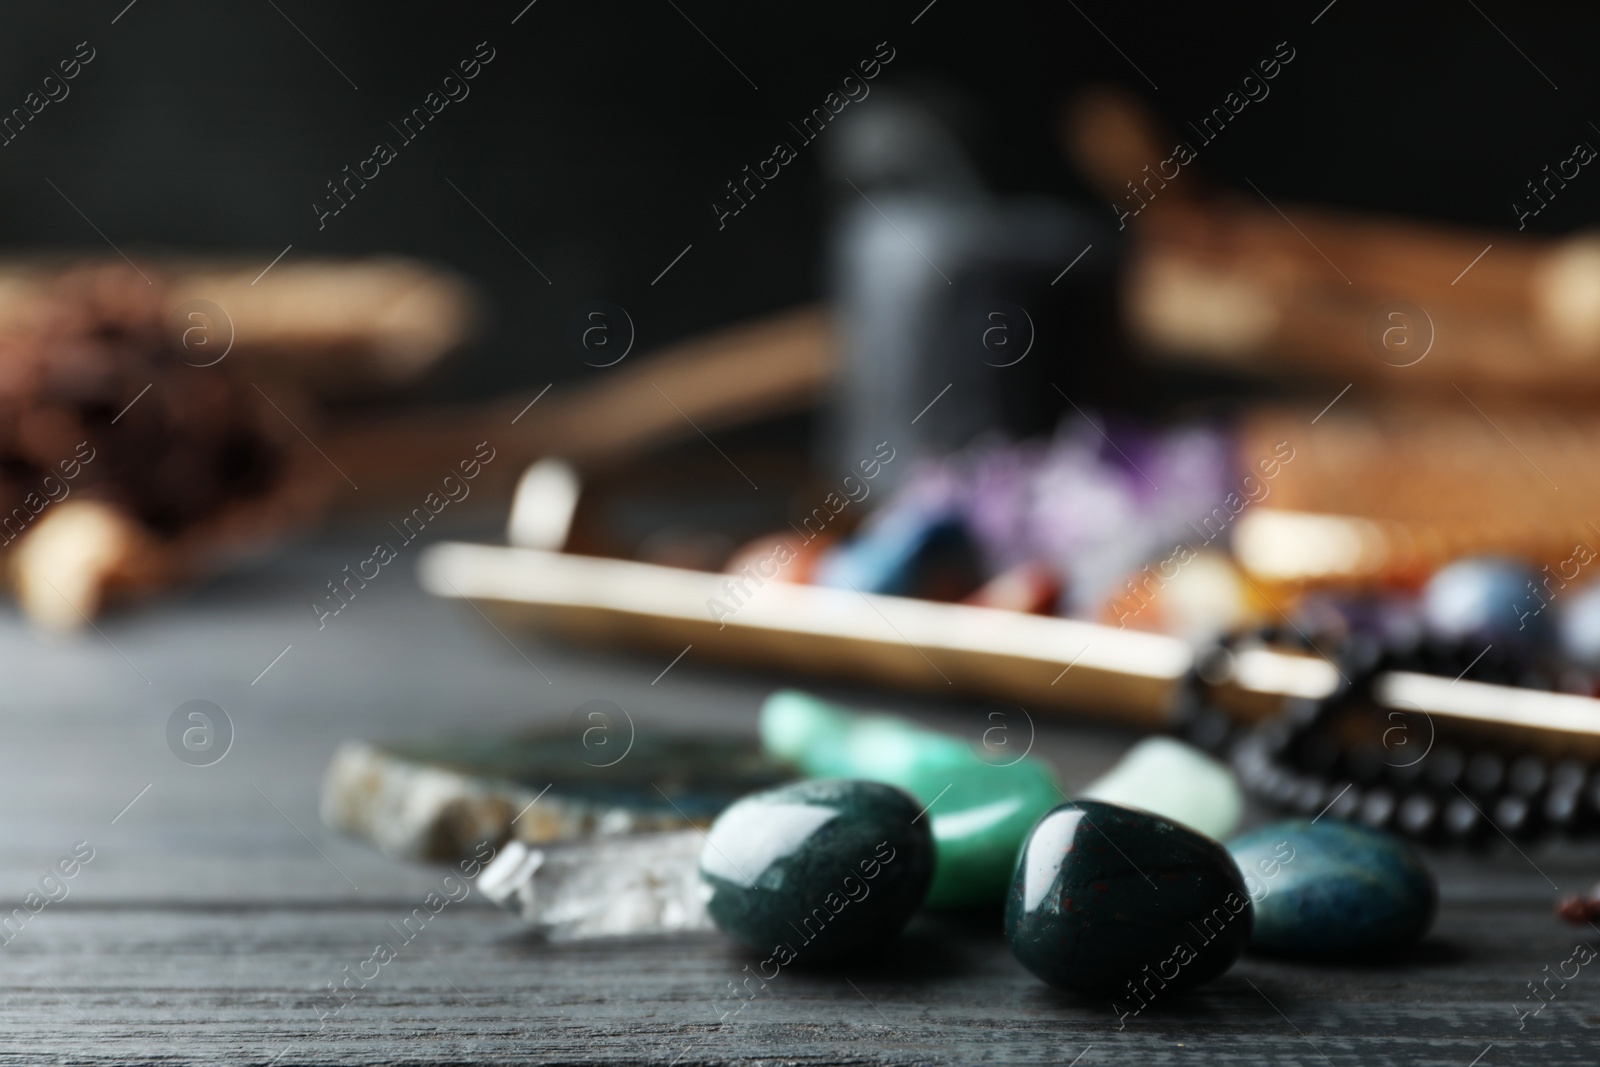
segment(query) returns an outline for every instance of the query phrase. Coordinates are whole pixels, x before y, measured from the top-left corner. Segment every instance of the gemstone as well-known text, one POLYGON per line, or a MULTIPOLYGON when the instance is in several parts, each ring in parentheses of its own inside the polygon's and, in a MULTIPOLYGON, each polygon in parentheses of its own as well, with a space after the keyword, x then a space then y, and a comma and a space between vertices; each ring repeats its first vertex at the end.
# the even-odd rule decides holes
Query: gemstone
POLYGON ((1313 823, 1302 819, 1276 823, 1237 837, 1227 845, 1243 876, 1256 911, 1251 947, 1265 952, 1307 956, 1354 956, 1387 954, 1416 942, 1430 929, 1437 907, 1437 883, 1416 848, 1394 835, 1356 824, 1329 819, 1313 823))
MULTIPOLYGON (((1435 573, 1421 590, 1420 607, 1424 627, 1434 639, 1476 645, 1499 643, 1506 648, 1542 647, 1554 633, 1554 613, 1543 610, 1552 593, 1538 582, 1540 575, 1521 562, 1493 557, 1475 557, 1454 562, 1435 573)), ((1476 655, 1476 647, 1466 654, 1476 655)))
POLYGON ((1558 605, 1558 625, 1560 646, 1564 655, 1573 662, 1591 669, 1600 668, 1600 584, 1591 584, 1573 593, 1558 605))
POLYGON ((483 869, 477 884, 487 898, 511 910, 544 937, 552 941, 574 941, 617 936, 660 935, 711 929, 697 866, 705 841, 700 831, 692 829, 589 837, 531 848, 516 840, 506 842, 483 869))
MULTIPOLYGON (((1237 484, 1235 443, 1222 430, 1192 425, 1152 434, 1122 419, 1107 420, 1091 410, 1088 418, 1065 421, 1051 439, 1009 443, 983 436, 959 452, 897 471, 900 484, 874 515, 875 525, 904 510, 924 515, 942 506, 964 523, 988 564, 1006 567, 1027 559, 1042 562, 1064 581, 1067 609, 1088 617, 1115 592, 1131 561, 1169 559, 1178 540, 1194 536, 1188 524, 1216 507, 1237 484)), ((1260 474, 1269 479, 1295 454, 1289 451, 1257 461, 1260 474)))
POLYGON ((1029 561, 1017 565, 993 577, 963 600, 967 604, 1035 614, 1052 614, 1060 598, 1061 588, 1059 580, 1051 570, 1041 563, 1029 561))
POLYGON ((1250 584, 1228 553, 1206 550, 1167 556, 1158 567, 1162 574, 1152 584, 1149 566, 1126 575, 1109 589, 1098 614, 1105 624, 1168 633, 1203 647, 1223 634, 1235 632, 1262 623, 1270 616, 1271 606, 1250 584), (1140 590, 1140 595, 1130 596, 1128 590, 1140 590))
POLYGON ((959 600, 981 585, 982 573, 976 550, 966 527, 943 510, 910 507, 883 513, 867 522, 852 539, 829 549, 818 564, 812 581, 820 586, 946 601, 959 600))
POLYGON ((1244 794, 1232 770, 1193 746, 1169 738, 1155 737, 1136 742, 1113 768, 1077 793, 1078 797, 1138 808, 1170 819, 1213 838, 1222 839, 1236 829, 1244 809, 1244 794))
POLYGON ((1049 767, 1039 760, 1007 751, 1025 740, 1023 722, 984 721, 990 723, 978 745, 887 715, 861 716, 802 692, 786 690, 772 694, 763 705, 760 726, 763 746, 769 756, 790 763, 806 776, 859 778, 894 785, 911 794, 927 812, 937 850, 934 879, 924 904, 935 910, 998 905, 1004 900, 1019 847, 1040 815, 1063 798, 1049 767))
POLYGON ((723 932, 782 966, 796 959, 812 964, 867 952, 893 939, 922 903, 933 869, 934 845, 920 805, 903 791, 881 783, 829 778, 795 783, 742 798, 722 813, 711 827, 699 863, 700 876, 708 890, 706 910, 723 932))
POLYGON ((625 708, 597 699, 575 709, 566 726, 513 733, 482 733, 384 743, 347 742, 337 750, 323 778, 320 814, 329 826, 368 840, 383 852, 396 858, 449 861, 468 858, 482 841, 498 846, 515 838, 533 847, 614 834, 633 834, 708 826, 716 815, 739 797, 793 779, 793 771, 765 757, 756 742, 694 733, 636 730, 625 708))
POLYGON ((1012 951, 1029 970, 1048 983, 1091 996, 1111 998, 1118 1015, 1136 1014, 1150 1003, 1220 975, 1234 962, 1249 939, 1253 913, 1244 881, 1225 849, 1218 843, 1168 819, 1103 802, 1087 800, 1058 805, 1039 821, 1020 854, 1005 914, 1005 929, 1012 951))

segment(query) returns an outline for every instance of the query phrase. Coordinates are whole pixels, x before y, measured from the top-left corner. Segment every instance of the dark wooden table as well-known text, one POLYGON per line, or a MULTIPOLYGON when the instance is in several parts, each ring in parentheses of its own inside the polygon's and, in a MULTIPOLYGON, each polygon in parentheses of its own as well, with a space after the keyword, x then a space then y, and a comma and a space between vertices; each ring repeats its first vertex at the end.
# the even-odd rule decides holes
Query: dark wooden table
MULTIPOLYGON (((424 597, 405 567, 390 567, 321 632, 305 603, 381 532, 353 522, 310 545, 66 642, 40 639, 10 615, 0 619, 4 743, 0 747, 0 915, 22 907, 48 867, 86 840, 95 856, 0 948, 0 1063, 697 1063, 1382 1064, 1592 1064, 1600 1059, 1600 970, 1583 970, 1520 1030, 1516 1008, 1533 1008, 1528 985, 1558 968, 1585 934, 1552 918, 1551 899, 1600 878, 1600 849, 1553 845, 1438 858, 1445 904, 1428 943, 1395 965, 1318 967, 1251 959, 1195 994, 1154 1007, 1120 1027, 1109 1006, 1053 992, 1011 959, 992 919, 919 921, 892 954, 839 972, 785 971, 735 1014, 729 988, 748 960, 715 935, 547 946, 476 894, 445 909, 337 1015, 320 1022, 329 982, 343 980, 437 884, 443 871, 393 862, 322 828, 315 809, 318 780, 334 744, 345 738, 495 729, 559 718, 594 697, 619 702, 640 722, 750 732, 759 700, 779 679, 702 668, 692 651, 660 678, 667 661, 567 648, 496 630, 470 608, 424 597), (167 747, 166 724, 176 706, 197 698, 222 705, 236 730, 230 752, 212 767, 185 766, 167 747)), ((1130 738, 1103 730, 1053 722, 1042 727, 1036 748, 1054 760, 1070 787, 1107 765, 1130 738)), ((876 702, 976 736, 984 722, 976 705, 915 703, 878 696, 876 702)))

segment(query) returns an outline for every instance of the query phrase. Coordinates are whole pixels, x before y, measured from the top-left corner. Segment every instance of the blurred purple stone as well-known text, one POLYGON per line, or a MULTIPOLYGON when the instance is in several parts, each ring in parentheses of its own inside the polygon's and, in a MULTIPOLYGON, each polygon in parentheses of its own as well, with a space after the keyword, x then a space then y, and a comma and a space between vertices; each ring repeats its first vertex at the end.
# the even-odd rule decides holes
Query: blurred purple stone
POLYGON ((969 528, 991 575, 1027 561, 1043 562, 1059 573, 1067 588, 1066 608, 1074 614, 1093 613, 1127 576, 1151 560, 1170 556, 1180 541, 1198 550, 1206 540, 1198 523, 1238 488, 1229 438, 1214 429, 1193 426, 1159 433, 1119 422, 1095 423, 1076 415, 1062 424, 1053 438, 1030 442, 981 441, 941 461, 920 464, 911 471, 905 488, 886 504, 886 510, 948 508, 969 528))

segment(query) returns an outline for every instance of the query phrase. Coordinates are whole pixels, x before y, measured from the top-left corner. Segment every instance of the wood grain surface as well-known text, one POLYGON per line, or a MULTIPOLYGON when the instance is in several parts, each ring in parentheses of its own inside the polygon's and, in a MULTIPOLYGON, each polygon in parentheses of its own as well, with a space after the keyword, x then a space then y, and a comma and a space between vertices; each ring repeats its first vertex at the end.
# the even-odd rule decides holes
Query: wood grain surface
MULTIPOLYGON (((549 644, 495 629, 468 604, 439 602, 419 592, 409 566, 389 567, 320 632, 306 601, 382 533, 355 519, 310 545, 135 616, 112 617, 70 642, 40 640, 10 614, 0 617, 0 801, 0 914, 8 913, 75 842, 90 841, 96 856, 0 950, 0 1063, 126 1064, 481 1063, 1132 1064, 1593 1064, 1600 1055, 1600 972, 1583 971, 1519 1032, 1516 1008, 1531 1008, 1527 985, 1564 962, 1584 933, 1553 918, 1551 900, 1600 878, 1600 849, 1550 843, 1437 857, 1445 902, 1435 934, 1411 955, 1385 966, 1317 966, 1249 958, 1215 983, 1119 1023, 1109 1006, 1047 989, 1010 958, 993 917, 919 920, 891 954, 838 971, 785 970, 738 1013, 729 988, 750 960, 716 935, 548 946, 474 894, 440 912, 338 1014, 327 1018, 326 984, 355 969, 446 873, 390 861, 318 824, 315 785, 335 744, 346 737, 392 737, 560 722, 587 699, 615 700, 641 725, 673 724, 748 733, 761 697, 775 685, 805 679, 722 672, 687 652, 677 664, 549 644), (208 768, 184 765, 167 749, 166 722, 180 703, 208 699, 224 707, 236 734, 226 757, 208 768)), ((1033 748, 1054 761, 1070 789, 1109 764, 1131 736, 1054 719, 1038 724, 1033 748)), ((836 697, 898 710, 977 740, 1000 710, 1020 746, 1030 730, 1016 710, 824 687, 836 697)), ((439 535, 486 536, 490 530, 456 527, 439 535)))

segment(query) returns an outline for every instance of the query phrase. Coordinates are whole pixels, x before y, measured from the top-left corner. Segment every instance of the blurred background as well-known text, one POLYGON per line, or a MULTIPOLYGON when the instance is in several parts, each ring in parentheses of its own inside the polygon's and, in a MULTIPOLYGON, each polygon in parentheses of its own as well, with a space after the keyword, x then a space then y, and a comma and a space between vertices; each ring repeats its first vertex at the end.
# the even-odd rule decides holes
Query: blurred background
MULTIPOLYGON (((122 5, 16 5, 7 13, 0 92, 12 108, 84 40, 96 54, 63 103, 49 105, 5 151, 3 240, 15 249, 110 250, 48 179, 123 251, 209 252, 269 261, 292 242, 287 258, 393 252, 448 265, 481 285, 490 313, 482 337, 427 385, 430 401, 592 376, 563 342, 568 317, 582 301, 605 298, 628 309, 644 349, 819 297, 828 288, 827 224, 855 193, 824 178, 823 151, 804 150, 752 207, 719 229, 711 206, 744 165, 755 163, 883 40, 897 52, 871 89, 926 93, 946 113, 989 190, 1069 199, 1114 227, 1111 204, 1092 193, 1060 151, 1060 110, 1075 89, 1106 82, 1135 92, 1170 128, 1199 119, 1284 39, 1298 58, 1204 155, 1204 169, 1240 189, 1247 177, 1277 202, 1311 202, 1515 230, 1510 201, 1589 129, 1583 108, 1595 77, 1581 50, 1596 13, 1573 3, 1550 18, 1446 4, 1324 14, 1259 3, 1160 12, 1104 11, 1000 2, 981 13, 907 10, 826 4, 800 12, 661 4, 615 13, 541 0, 523 14, 519 4, 455 10, 404 2, 378 10, 141 1, 122 14, 122 5), (498 57, 350 208, 319 230, 312 204, 329 198, 324 184, 354 164, 483 40, 498 57), (654 287, 659 272, 691 243, 694 248, 654 287)), ((1577 181, 1527 225, 1542 234, 1567 233, 1592 216, 1597 190, 1577 181)))
MULTIPOLYGON (((1600 133, 1582 109, 1592 75, 1577 53, 1593 11, 1574 6, 1561 32, 1467 4, 1366 12, 1253 5, 1149 15, 1005 3, 973 17, 939 0, 911 10, 808 9, 803 16, 666 4, 604 14, 548 0, 442 14, 432 7, 302 10, 271 1, 245 10, 138 1, 10 12, 0 80, 4 263, 0 263, 0 481, 7 576, 24 615, 44 629, 79 630, 110 608, 139 609, 336 526, 401 539, 309 582, 304 600, 317 633, 410 542, 458 535, 545 550, 737 574, 794 532, 792 582, 1055 615, 1205 641, 1255 625, 1319 634, 1331 598, 1376 600, 1414 631, 1471 652, 1466 635, 1525 629, 1584 565, 1596 444, 1586 414, 1600 393, 1600 245, 1582 232, 1600 189, 1586 174, 1600 133), (1446 563, 1495 557, 1492 618, 1453 630, 1427 621, 1417 593, 1446 563)), ((1561 665, 1507 637, 1479 670, 1586 692, 1591 614, 1574 613, 1561 665)), ((706 598, 712 621, 741 604, 706 598)))
MULTIPOLYGON (((1561 583, 1582 583, 1596 442, 1586 414, 1600 396, 1600 245, 1582 231, 1600 188, 1586 176, 1600 133, 1583 111, 1593 75, 1577 53, 1593 11, 1573 6, 1561 31, 1467 4, 1377 11, 1249 5, 1160 15, 1004 3, 973 16, 938 0, 912 10, 816 8, 799 15, 665 4, 612 15, 545 0, 455 12, 404 4, 374 12, 127 2, 10 12, 0 77, 0 188, 14 208, 0 224, 0 486, 7 580, 27 620, 48 630, 80 630, 109 609, 140 610, 333 528, 387 541, 300 592, 317 634, 411 542, 457 537, 715 573, 762 564, 793 531, 787 581, 1074 618, 1204 642, 1252 626, 1349 636, 1352 598, 1451 649, 1430 651, 1443 670, 1476 634, 1515 629, 1477 671, 1585 692, 1600 658, 1600 611, 1567 592, 1563 663, 1518 647, 1561 583), (1487 622, 1434 625, 1417 595, 1443 565, 1480 556, 1500 561, 1478 588, 1487 622)), ((741 602, 706 597, 712 622, 741 602)))

